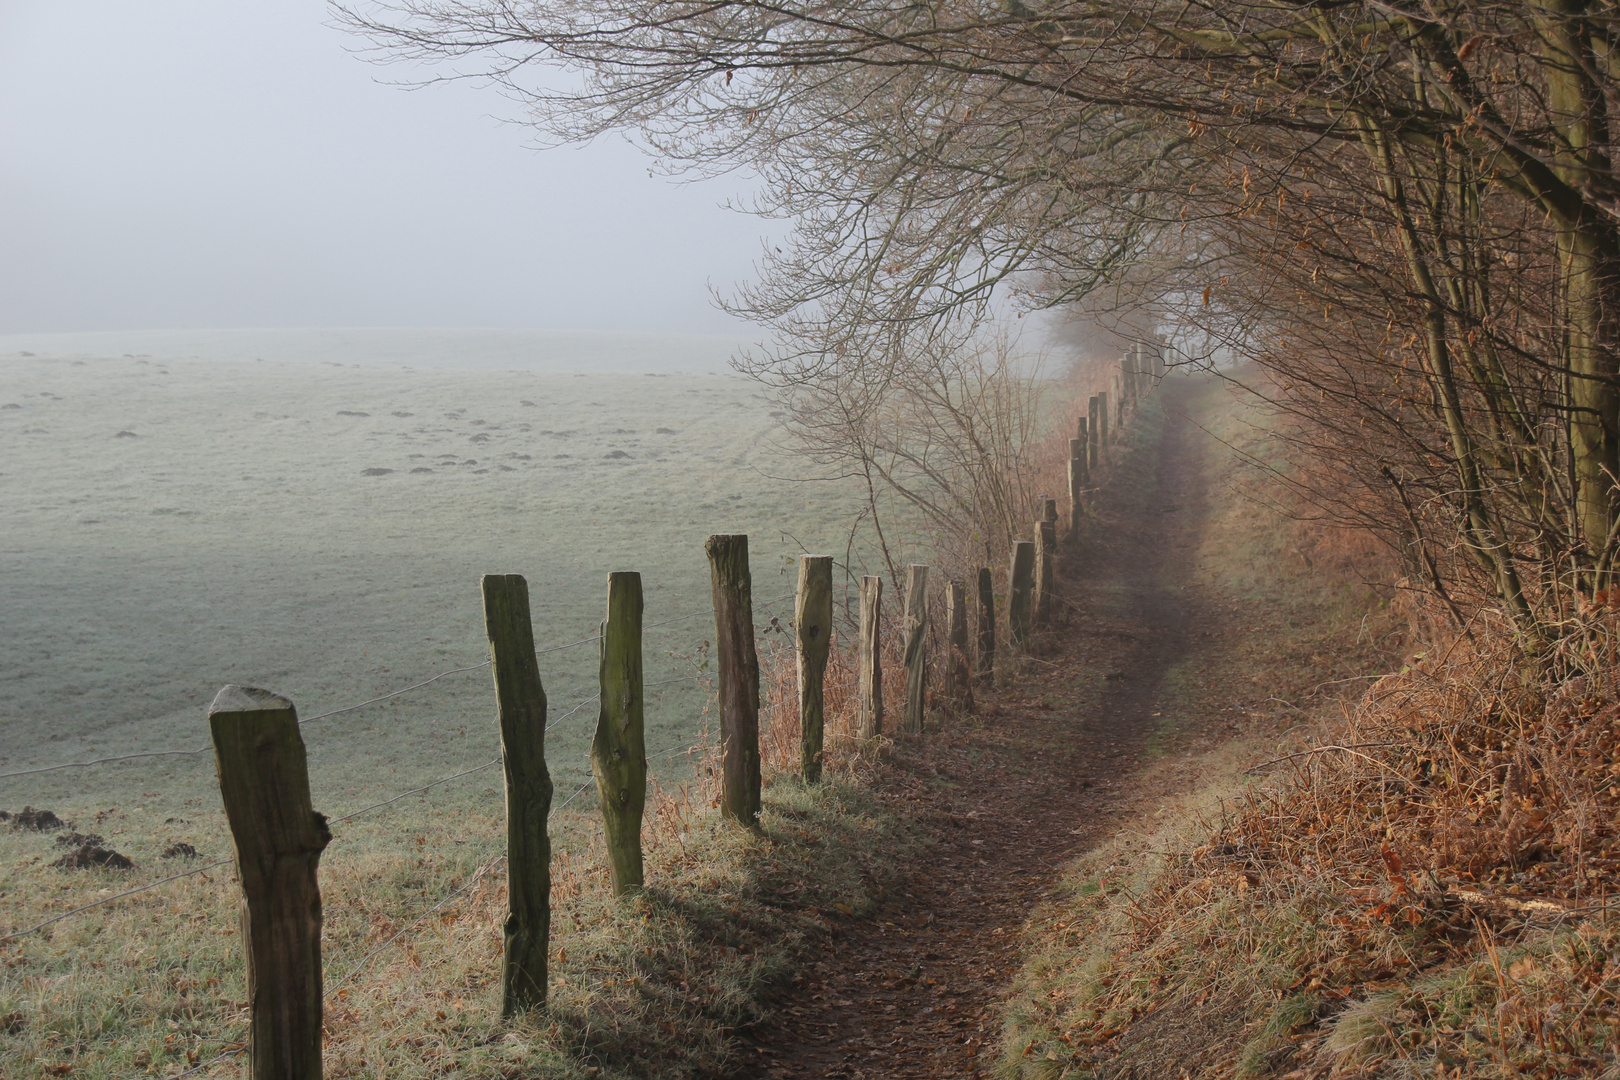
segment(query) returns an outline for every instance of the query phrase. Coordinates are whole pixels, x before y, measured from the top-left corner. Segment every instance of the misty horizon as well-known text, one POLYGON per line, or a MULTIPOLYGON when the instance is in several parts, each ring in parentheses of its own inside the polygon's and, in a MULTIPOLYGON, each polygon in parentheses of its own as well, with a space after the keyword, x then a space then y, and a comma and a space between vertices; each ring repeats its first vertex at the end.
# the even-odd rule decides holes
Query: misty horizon
POLYGON ((64 5, 22 0, 0 11, 0 238, 8 256, 0 276, 0 335, 76 332, 395 327, 748 335, 749 327, 714 307, 712 295, 748 278, 769 224, 719 205, 747 190, 743 177, 687 184, 652 175, 643 153, 623 141, 600 140, 588 146, 536 149, 510 103, 491 91, 455 83, 408 92, 396 84, 429 74, 409 67, 378 67, 353 53, 360 43, 331 24, 324 0, 213 5, 191 0, 160 0, 136 10, 106 3, 64 5))

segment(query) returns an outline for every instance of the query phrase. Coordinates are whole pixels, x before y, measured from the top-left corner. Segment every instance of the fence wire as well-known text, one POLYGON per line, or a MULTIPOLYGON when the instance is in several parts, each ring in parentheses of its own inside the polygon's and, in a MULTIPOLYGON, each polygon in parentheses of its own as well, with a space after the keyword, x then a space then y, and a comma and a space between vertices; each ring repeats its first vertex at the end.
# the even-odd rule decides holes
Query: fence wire
MULTIPOLYGON (((80 762, 72 762, 0 773, 0 780, 126 761, 165 757, 197 756, 212 750, 212 742, 191 750, 168 750, 109 756, 80 762)), ((301 719, 300 726, 358 710, 422 688, 451 675, 490 667, 491 661, 486 659, 480 663, 449 669, 429 678, 391 692, 354 704, 301 719)), ((601 640, 599 633, 570 643, 537 650, 536 656, 572 649, 601 640)), ((658 628, 712 613, 708 611, 697 611, 644 626, 643 630, 658 628)), ((759 601, 762 606, 794 597, 792 593, 759 601)), ((656 686, 689 680, 682 678, 647 685, 656 686)))

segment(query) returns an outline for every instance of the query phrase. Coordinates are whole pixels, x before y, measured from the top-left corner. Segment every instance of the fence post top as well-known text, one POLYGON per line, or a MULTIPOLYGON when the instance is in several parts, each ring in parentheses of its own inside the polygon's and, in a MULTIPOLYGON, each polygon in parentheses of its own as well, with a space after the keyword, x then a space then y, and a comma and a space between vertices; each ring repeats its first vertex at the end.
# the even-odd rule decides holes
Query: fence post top
POLYGON ((221 713, 274 712, 294 710, 294 705, 290 700, 271 691, 260 688, 229 684, 219 691, 208 709, 210 716, 221 713))

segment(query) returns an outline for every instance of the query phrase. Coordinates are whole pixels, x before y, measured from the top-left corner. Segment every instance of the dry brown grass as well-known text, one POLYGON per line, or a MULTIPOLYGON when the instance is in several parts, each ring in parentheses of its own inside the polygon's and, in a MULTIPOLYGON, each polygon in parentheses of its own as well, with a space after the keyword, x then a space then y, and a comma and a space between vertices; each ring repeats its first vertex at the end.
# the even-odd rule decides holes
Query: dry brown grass
MULTIPOLYGON (((1067 874, 1062 895, 1031 924, 1030 962, 1009 1005, 1008 1077, 1613 1076, 1620 1046, 1620 928, 1612 920, 1610 895, 1620 891, 1620 614, 1594 606, 1551 641, 1529 641, 1481 614, 1466 635, 1420 639, 1452 622, 1445 613, 1408 609, 1396 642, 1405 642, 1405 660, 1308 739, 1226 771, 1225 779, 1166 813, 1163 824, 1136 846, 1123 839, 1100 847, 1067 874)), ((1305 532, 1293 541, 1315 576, 1365 568, 1364 540, 1305 532)))

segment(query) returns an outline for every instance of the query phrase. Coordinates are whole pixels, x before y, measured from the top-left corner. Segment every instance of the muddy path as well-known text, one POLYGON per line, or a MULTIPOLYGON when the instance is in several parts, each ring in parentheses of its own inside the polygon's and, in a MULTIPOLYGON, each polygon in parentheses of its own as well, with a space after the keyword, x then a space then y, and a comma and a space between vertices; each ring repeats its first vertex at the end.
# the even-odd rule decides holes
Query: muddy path
POLYGON ((1020 675, 971 721, 956 722, 899 746, 881 785, 885 797, 930 832, 933 846, 874 917, 842 924, 778 1009, 776 1023, 748 1035, 741 1077, 976 1077, 986 1075, 998 1050, 998 1004, 1019 964, 1018 931, 1027 914, 1052 886, 1055 866, 1095 843, 1166 792, 1164 778, 1144 778, 1139 767, 1190 734, 1164 730, 1161 707, 1167 673, 1218 635, 1221 612, 1202 610, 1197 590, 1183 588, 1207 506, 1197 429, 1183 414, 1193 386, 1171 379, 1163 389, 1163 421, 1156 439, 1138 436, 1135 452, 1114 470, 1096 504, 1087 537, 1065 560, 1063 621, 1020 675))

